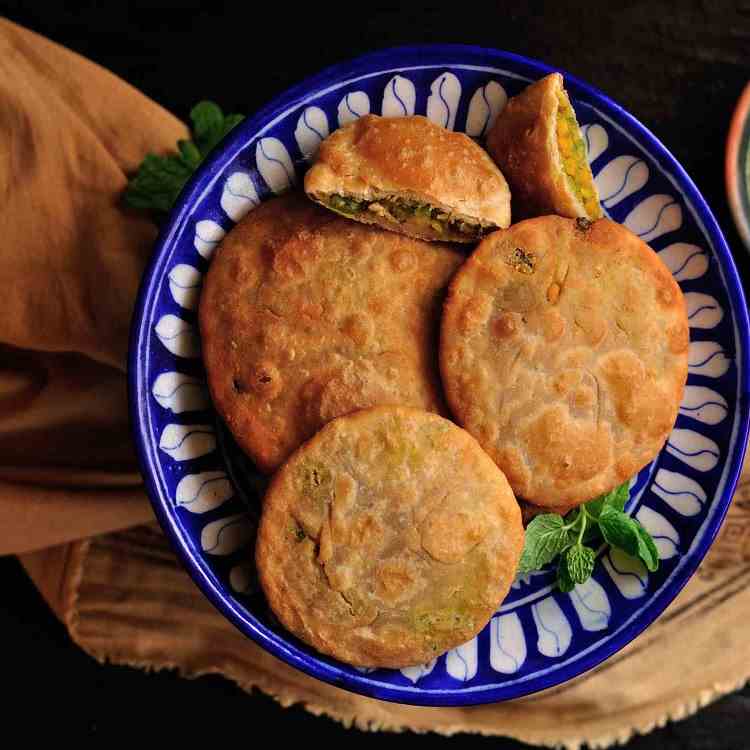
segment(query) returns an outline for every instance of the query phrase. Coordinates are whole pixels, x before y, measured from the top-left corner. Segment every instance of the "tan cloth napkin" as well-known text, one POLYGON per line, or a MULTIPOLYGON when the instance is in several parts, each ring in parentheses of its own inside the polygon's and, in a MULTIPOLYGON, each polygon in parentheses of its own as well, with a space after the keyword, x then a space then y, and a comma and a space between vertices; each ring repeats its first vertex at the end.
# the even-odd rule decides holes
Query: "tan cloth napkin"
POLYGON ((97 659, 151 669, 177 668, 185 677, 218 672, 248 690, 258 686, 286 705, 301 702, 309 710, 363 728, 507 735, 542 745, 602 747, 693 711, 713 698, 744 683, 750 671, 750 642, 744 630, 750 611, 750 483, 742 487, 720 540, 699 573, 658 622, 621 653, 571 683, 526 699, 483 707, 432 709, 394 705, 357 696, 314 680, 276 660, 240 634, 210 606, 179 565, 153 518, 138 475, 127 427, 125 365, 128 325, 137 284, 156 232, 148 221, 123 209, 119 199, 127 179, 147 150, 166 151, 186 132, 183 124, 108 72, 42 38, 0 19, 0 280, 4 309, 0 321, 0 553, 21 553, 25 567, 76 643, 97 659))
POLYGON ((0 18, 0 285, 3 307, 0 328, 0 553, 21 552, 147 521, 153 517, 144 494, 128 432, 125 367, 130 316, 139 280, 157 232, 147 218, 123 211, 120 198, 128 174, 134 171, 147 150, 169 150, 187 130, 179 121, 112 74, 50 42, 0 18))

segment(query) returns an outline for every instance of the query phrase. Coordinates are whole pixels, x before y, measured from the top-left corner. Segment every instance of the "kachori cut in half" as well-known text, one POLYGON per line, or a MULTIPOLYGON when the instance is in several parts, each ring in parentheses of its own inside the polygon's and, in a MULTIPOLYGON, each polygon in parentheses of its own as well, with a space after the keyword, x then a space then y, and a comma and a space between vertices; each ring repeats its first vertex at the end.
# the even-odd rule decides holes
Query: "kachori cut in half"
POLYGON ((448 130, 421 116, 390 118, 366 115, 334 132, 321 145, 315 162, 305 177, 305 190, 312 199, 349 218, 424 239, 471 243, 490 231, 510 225, 510 195, 505 178, 486 152, 466 135, 448 130))
POLYGON ((415 409, 377 406, 334 420, 294 453, 274 477, 265 499, 256 548, 256 560, 261 584, 272 610, 287 629, 317 650, 353 665, 396 668, 424 663, 475 636, 485 625, 510 588, 524 541, 520 510, 506 478, 471 435, 444 418, 415 409))
POLYGON ((226 236, 214 257, 201 294, 199 315, 204 361, 213 402, 238 443, 263 472, 274 471, 293 450, 331 419, 360 408, 381 404, 403 404, 437 412, 443 408, 437 364, 438 321, 445 287, 464 257, 442 243, 428 243, 342 219, 298 194, 288 194, 260 205, 226 236))
POLYGON ((586 146, 573 109, 559 73, 553 73, 534 83, 510 100, 495 122, 487 137, 487 148, 509 182, 513 194, 512 206, 515 219, 519 219, 549 214, 556 214, 564 217, 597 219, 602 216, 597 189, 588 163, 586 146))
POLYGON ((606 219, 593 222, 549 216, 524 221, 484 239, 451 283, 442 321, 440 363, 448 403, 460 423, 471 432, 504 472, 517 496, 537 505, 556 510, 593 499, 626 481, 658 454, 674 424, 686 381, 689 332, 685 303, 679 286, 655 252, 626 228, 606 219))

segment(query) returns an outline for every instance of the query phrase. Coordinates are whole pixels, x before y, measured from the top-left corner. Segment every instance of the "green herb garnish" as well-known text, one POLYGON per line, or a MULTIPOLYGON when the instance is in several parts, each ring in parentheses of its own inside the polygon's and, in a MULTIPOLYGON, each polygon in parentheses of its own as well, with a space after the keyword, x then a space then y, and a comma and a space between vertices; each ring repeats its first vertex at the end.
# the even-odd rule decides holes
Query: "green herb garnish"
POLYGON ((242 115, 236 114, 224 115, 222 111, 215 103, 208 101, 201 101, 189 112, 192 123, 191 140, 180 140, 177 144, 177 153, 160 156, 151 153, 146 156, 127 186, 124 197, 126 202, 134 208, 165 213, 169 210, 187 181, 198 166, 225 135, 243 119, 242 115))
POLYGON ((565 517, 555 514, 543 514, 534 518, 526 529, 525 545, 518 568, 518 575, 524 575, 537 570, 559 558, 557 568, 557 584, 562 592, 570 591, 576 584, 585 582, 592 574, 595 562, 595 550, 588 544, 602 539, 612 547, 616 547, 629 556, 640 559, 649 571, 657 571, 659 564, 658 551, 651 536, 641 524, 623 511, 629 494, 629 485, 627 481, 612 491, 569 512, 565 517))

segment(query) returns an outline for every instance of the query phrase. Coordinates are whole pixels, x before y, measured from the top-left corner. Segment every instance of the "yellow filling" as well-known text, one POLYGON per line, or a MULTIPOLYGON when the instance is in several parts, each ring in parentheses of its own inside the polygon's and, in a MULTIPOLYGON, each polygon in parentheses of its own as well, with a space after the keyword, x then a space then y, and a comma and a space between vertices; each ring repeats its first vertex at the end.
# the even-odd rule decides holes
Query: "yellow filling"
POLYGON ((576 119, 574 111, 564 91, 560 89, 558 93, 557 130, 557 140, 560 159, 570 187, 584 207, 589 219, 599 219, 602 215, 597 192, 587 157, 586 149, 580 129, 576 119))

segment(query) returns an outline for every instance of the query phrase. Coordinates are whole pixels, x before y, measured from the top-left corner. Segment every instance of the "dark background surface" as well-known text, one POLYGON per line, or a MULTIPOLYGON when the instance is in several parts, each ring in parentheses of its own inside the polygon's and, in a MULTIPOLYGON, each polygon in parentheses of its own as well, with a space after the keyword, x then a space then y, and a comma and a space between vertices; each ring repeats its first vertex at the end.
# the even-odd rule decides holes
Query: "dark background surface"
MULTIPOLYGON (((0 13, 79 52, 120 75, 183 119, 200 98, 213 98, 226 110, 250 113, 290 85, 326 66, 376 48, 419 42, 457 42, 491 46, 534 57, 576 75, 605 91, 649 127, 679 159, 709 202, 735 254, 747 286, 750 264, 733 226, 724 195, 723 175, 724 143, 733 108, 750 75, 750 2, 620 2, 616 11, 589 3, 472 3, 463 1, 419 7, 419 3, 265 4, 204 2, 182 3, 62 3, 0 0, 0 13)), ((168 673, 147 675, 134 669, 99 665, 72 644, 14 559, 0 559, 4 605, 0 611, 0 666, 7 695, 0 710, 5 737, 18 726, 28 740, 41 735, 62 742, 89 738, 102 741, 141 739, 181 741, 241 739, 257 742, 259 729, 277 744, 304 735, 316 743, 353 742, 362 747, 387 742, 392 746, 444 747, 452 740, 431 736, 348 733, 330 720, 309 716, 301 708, 282 709, 264 695, 248 696, 220 677, 186 681, 168 673)), ((628 749, 740 750, 750 747, 750 689, 723 699, 696 716, 630 742, 628 749)), ((474 744, 497 750, 523 747, 517 743, 491 738, 471 738, 474 744)))

